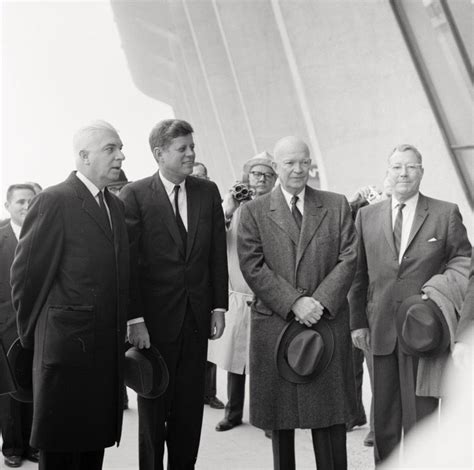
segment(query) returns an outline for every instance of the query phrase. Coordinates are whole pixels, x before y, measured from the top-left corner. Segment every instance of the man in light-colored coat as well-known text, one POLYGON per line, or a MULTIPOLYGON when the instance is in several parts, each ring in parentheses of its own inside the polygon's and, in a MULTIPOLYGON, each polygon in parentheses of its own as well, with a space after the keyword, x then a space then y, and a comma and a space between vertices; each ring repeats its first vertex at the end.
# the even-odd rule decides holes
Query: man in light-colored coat
POLYGON ((275 469, 295 469, 294 440, 294 428, 311 429, 318 468, 331 469, 347 468, 345 425, 351 418, 355 395, 349 327, 349 311, 346 295, 352 282, 356 265, 357 242, 350 209, 346 199, 341 195, 313 189, 307 186, 311 161, 307 144, 294 137, 285 137, 276 144, 274 154, 281 185, 268 194, 250 202, 242 207, 238 243, 238 251, 242 273, 256 297, 251 310, 250 365, 250 422, 260 428, 273 430, 272 439, 275 469), (322 318, 329 323, 335 339, 334 355, 327 369, 308 383, 296 384, 281 377, 276 365, 275 352, 279 336, 288 323, 297 321, 310 328, 322 318), (302 218, 297 219, 297 210, 302 218))

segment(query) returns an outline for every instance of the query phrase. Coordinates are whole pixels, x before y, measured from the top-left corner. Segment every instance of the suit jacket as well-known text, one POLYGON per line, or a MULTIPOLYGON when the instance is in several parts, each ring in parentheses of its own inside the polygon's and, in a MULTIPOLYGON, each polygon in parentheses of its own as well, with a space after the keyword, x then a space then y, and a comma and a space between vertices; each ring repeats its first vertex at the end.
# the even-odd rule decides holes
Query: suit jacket
POLYGON ((456 330, 455 339, 456 342, 469 342, 470 335, 472 337, 474 321, 474 252, 471 256, 471 261, 468 286, 466 294, 460 314, 459 322, 456 330))
POLYGON ((422 285, 433 276, 444 272, 447 262, 457 256, 471 256, 471 247, 457 205, 427 197, 420 194, 406 250, 400 265, 394 248, 391 214, 391 199, 362 208, 359 212, 356 221, 356 227, 360 238, 357 273, 349 296, 351 308, 351 329, 370 328, 371 350, 374 355, 388 355, 394 351, 397 339, 394 319, 396 311, 405 298, 420 293, 422 285))
POLYGON ((151 338, 151 342, 155 344, 174 341, 180 332, 187 309, 190 305, 197 322, 200 334, 208 338, 210 330, 210 311, 217 307, 228 308, 228 280, 226 250, 225 228, 220 196, 216 185, 212 182, 193 177, 186 177, 188 224, 187 248, 185 252, 171 204, 158 172, 153 176, 134 182, 124 187, 119 196, 124 200, 131 248, 131 305, 129 318, 143 316, 151 338))
POLYGON ((241 220, 238 236, 238 251, 242 273, 257 298, 252 306, 250 336, 250 420, 254 425, 263 429, 319 428, 347 422, 351 417, 355 400, 355 387, 353 374, 349 325, 349 310, 346 296, 351 284, 356 266, 357 240, 349 206, 344 196, 316 190, 306 187, 301 236, 279 186, 270 193, 244 205, 241 210, 241 220), (282 330, 294 317, 291 308, 295 301, 302 296, 312 296, 324 305, 335 339, 335 353, 327 369, 312 382, 305 384, 293 384, 281 378, 275 364, 275 349, 282 330))
POLYGON ((24 348, 34 348, 33 376, 34 410, 31 444, 35 447, 51 451, 91 451, 110 446, 120 439, 123 403, 122 391, 124 346, 129 282, 128 240, 122 204, 113 194, 106 195, 113 227, 113 233, 98 204, 84 184, 72 173, 66 181, 43 191, 33 201, 26 216, 12 269, 12 296, 17 315, 19 335, 24 348))
POLYGON ((2 339, 5 350, 8 351, 8 349, 17 337, 16 318, 15 313, 11 299, 10 272, 11 265, 12 265, 17 244, 17 240, 10 223, 9 223, 0 228, 0 339, 2 339))

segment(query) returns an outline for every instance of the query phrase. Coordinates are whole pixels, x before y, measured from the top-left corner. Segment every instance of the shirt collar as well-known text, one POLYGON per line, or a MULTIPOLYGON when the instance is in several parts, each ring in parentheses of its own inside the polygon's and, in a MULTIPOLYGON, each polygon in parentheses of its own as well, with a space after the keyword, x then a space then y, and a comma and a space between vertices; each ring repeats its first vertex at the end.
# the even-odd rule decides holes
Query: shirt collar
MULTIPOLYGON (((177 186, 176 184, 172 182, 167 179, 159 172, 158 173, 160 178, 165 188, 167 194, 168 194, 169 197, 174 191, 175 186, 177 186)), ((186 179, 185 179, 179 184, 180 188, 180 192, 185 190, 185 183, 186 179)))
MULTIPOLYGON (((407 209, 415 209, 419 198, 419 193, 418 191, 415 195, 405 201, 404 202, 406 208, 407 206, 407 209)), ((391 202, 392 208, 392 212, 395 208, 399 209, 397 207, 400 202, 396 198, 392 196, 392 200, 391 202)))
POLYGON ((21 227, 21 226, 17 224, 10 219, 10 224, 15 236, 17 236, 16 237, 18 241, 20 237, 21 227))
POLYGON ((95 185, 95 184, 91 182, 88 178, 79 171, 76 171, 76 175, 81 182, 83 182, 83 183, 91 193, 94 198, 97 196, 100 191, 95 185))
MULTIPOLYGON (((291 200, 293 196, 294 195, 290 193, 283 188, 284 187, 280 185, 280 187, 287 203, 290 207, 291 205, 291 200)), ((298 202, 304 203, 305 191, 306 186, 295 196, 298 196, 299 199, 298 202)))

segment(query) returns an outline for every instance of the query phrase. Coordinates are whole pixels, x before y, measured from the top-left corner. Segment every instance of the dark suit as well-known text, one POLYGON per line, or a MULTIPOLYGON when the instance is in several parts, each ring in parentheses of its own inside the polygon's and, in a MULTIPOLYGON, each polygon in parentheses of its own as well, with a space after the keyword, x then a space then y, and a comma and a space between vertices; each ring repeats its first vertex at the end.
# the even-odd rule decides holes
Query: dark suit
POLYGON ((394 319, 396 311, 405 298, 420 293, 422 285, 433 276, 443 272, 448 261, 456 256, 470 256, 471 249, 457 205, 425 197, 420 193, 406 249, 400 264, 395 249, 393 238, 391 199, 363 208, 358 213, 356 224, 360 239, 357 274, 349 296, 351 305, 351 329, 370 328, 371 351, 374 361, 374 397, 376 460, 384 460, 400 441, 402 426, 406 433, 415 421, 420 419, 437 407, 437 400, 430 397, 415 397, 415 391, 406 384, 414 382, 410 375, 416 376, 417 361, 399 351, 394 319), (399 373, 402 378, 402 386, 399 377, 399 373))
POLYGON ((131 245, 132 301, 130 318, 143 317, 150 335, 151 343, 158 347, 168 365, 170 376, 170 384, 165 395, 155 400, 138 399, 140 438, 140 466, 142 470, 163 468, 163 446, 167 441, 170 469, 194 468, 199 445, 203 409, 204 381, 208 337, 210 332, 210 313, 213 308, 227 308, 228 296, 228 281, 224 219, 222 211, 220 195, 214 183, 193 177, 187 177, 186 184, 188 223, 186 253, 181 239, 172 206, 158 173, 150 177, 128 184, 119 195, 125 203, 131 245))
MULTIPOLYGON (((0 397, 0 427, 3 437, 2 453, 6 456, 22 456, 28 451, 31 429, 33 408, 31 403, 21 403, 7 395, 0 397)), ((17 337, 16 318, 11 299, 10 274, 10 268, 13 262, 15 250, 17 245, 17 239, 9 222, 0 229, 0 337, 6 352, 17 337)))
POLYGON ((79 452, 100 451, 120 441, 123 399, 122 394, 124 345, 129 283, 128 242, 122 203, 110 193, 106 194, 113 230, 92 194, 73 172, 66 181, 43 191, 34 199, 26 217, 12 270, 12 292, 22 346, 34 349, 33 379, 34 409, 32 444, 44 451, 53 452, 79 452))

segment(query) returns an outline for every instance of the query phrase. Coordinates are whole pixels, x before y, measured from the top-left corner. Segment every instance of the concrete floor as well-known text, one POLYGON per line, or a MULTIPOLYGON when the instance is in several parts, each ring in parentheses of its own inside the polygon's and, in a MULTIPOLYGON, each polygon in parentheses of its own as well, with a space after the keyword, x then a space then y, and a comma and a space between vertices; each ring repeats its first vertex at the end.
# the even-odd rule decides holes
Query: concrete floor
MULTIPOLYGON (((272 460, 271 441, 265 437, 262 431, 248 424, 248 401, 246 406, 243 425, 226 432, 215 432, 215 424, 223 417, 223 410, 213 410, 206 405, 205 409, 200 450, 197 465, 197 470, 272 470, 272 460)), ((137 427, 138 421, 136 399, 135 394, 129 390, 130 409, 124 412, 124 419, 121 446, 106 449, 105 456, 104 469, 111 470, 138 470, 138 446, 137 427)), ((368 470, 373 468, 373 450, 363 446, 363 440, 368 430, 366 425, 347 434, 347 442, 349 465, 350 470, 368 470)), ((296 457, 298 470, 312 469, 316 468, 312 447, 310 431, 299 430, 296 434, 296 457)), ((226 398, 226 374, 218 369, 217 380, 218 396, 223 402, 226 398)), ((368 382, 364 387, 364 404, 369 410, 370 390, 368 382)), ((25 461, 21 468, 25 470, 32 470, 37 469, 37 464, 25 461)), ((3 457, 0 461, 0 468, 4 469, 3 457)))

